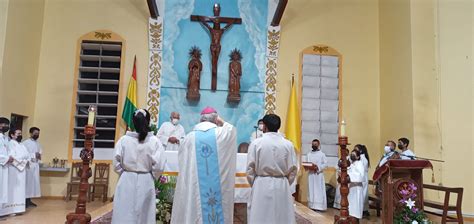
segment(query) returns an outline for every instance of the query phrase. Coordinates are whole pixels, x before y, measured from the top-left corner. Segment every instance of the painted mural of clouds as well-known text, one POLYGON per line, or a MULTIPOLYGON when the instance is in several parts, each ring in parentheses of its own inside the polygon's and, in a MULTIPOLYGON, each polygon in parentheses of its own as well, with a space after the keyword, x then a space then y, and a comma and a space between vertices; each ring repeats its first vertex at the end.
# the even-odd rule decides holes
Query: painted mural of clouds
POLYGON ((165 31, 163 49, 168 54, 163 54, 164 57, 163 62, 163 72, 164 86, 167 83, 173 83, 176 85, 181 85, 178 87, 185 87, 184 83, 179 82, 178 75, 176 71, 172 67, 174 64, 174 57, 173 44, 174 42, 180 34, 180 28, 178 25, 179 22, 184 19, 188 19, 192 13, 194 9, 194 0, 174 0, 166 2, 165 15, 166 20, 164 22, 164 33, 165 31))
POLYGON ((264 83, 261 81, 264 80, 265 74, 265 65, 266 43, 266 22, 264 18, 264 24, 258 23, 262 21, 255 19, 256 18, 261 17, 262 11, 266 10, 260 10, 252 4, 253 0, 238 0, 238 6, 241 17, 246 30, 248 32, 250 40, 251 40, 256 50, 254 57, 256 66, 258 70, 258 75, 259 81, 257 85, 250 88, 249 91, 261 91, 264 87, 264 83))

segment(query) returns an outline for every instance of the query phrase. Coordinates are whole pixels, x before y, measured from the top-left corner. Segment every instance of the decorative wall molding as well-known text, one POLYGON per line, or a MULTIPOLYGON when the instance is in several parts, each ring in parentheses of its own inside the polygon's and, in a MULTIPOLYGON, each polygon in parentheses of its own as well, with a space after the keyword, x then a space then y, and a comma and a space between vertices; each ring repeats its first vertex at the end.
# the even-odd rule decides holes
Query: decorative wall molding
POLYGON ((151 115, 151 123, 157 125, 159 121, 160 101, 161 78, 162 70, 162 61, 163 27, 163 18, 161 17, 155 18, 157 19, 149 18, 148 34, 149 36, 149 61, 147 81, 147 92, 146 97, 147 109, 151 115))
POLYGON ((267 32, 267 46, 266 57, 265 88, 265 114, 274 114, 276 111, 276 88, 277 66, 278 54, 279 50, 280 40, 280 26, 269 26, 267 32))

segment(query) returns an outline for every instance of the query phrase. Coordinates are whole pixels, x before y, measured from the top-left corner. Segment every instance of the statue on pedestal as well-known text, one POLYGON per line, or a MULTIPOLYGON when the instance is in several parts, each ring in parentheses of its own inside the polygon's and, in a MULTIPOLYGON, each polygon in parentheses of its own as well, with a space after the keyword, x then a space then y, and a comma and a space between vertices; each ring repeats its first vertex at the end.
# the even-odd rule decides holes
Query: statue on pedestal
POLYGON ((241 53, 238 49, 234 49, 229 56, 230 57, 229 70, 229 81, 228 92, 227 101, 232 103, 236 103, 240 102, 241 97, 240 94, 240 79, 242 75, 242 70, 241 63, 242 57, 241 53))
POLYGON ((190 49, 189 54, 191 58, 188 65, 189 74, 187 87, 188 91, 187 90, 186 98, 191 101, 197 101, 200 99, 200 95, 199 91, 200 87, 200 77, 202 69, 202 64, 200 60, 201 56, 201 50, 196 46, 194 46, 190 49))

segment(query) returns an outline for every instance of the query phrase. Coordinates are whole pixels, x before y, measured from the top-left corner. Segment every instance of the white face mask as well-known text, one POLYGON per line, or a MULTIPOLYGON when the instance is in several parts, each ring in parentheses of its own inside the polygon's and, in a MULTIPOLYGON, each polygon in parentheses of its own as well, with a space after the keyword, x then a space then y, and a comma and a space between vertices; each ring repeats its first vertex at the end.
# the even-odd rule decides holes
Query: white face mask
POLYGON ((171 121, 173 125, 177 125, 179 123, 179 119, 173 118, 171 121))
POLYGON ((259 130, 262 131, 263 131, 264 125, 263 124, 259 124, 258 127, 259 130))
POLYGON ((385 146, 384 149, 385 153, 387 153, 391 152, 391 150, 390 146, 385 146))

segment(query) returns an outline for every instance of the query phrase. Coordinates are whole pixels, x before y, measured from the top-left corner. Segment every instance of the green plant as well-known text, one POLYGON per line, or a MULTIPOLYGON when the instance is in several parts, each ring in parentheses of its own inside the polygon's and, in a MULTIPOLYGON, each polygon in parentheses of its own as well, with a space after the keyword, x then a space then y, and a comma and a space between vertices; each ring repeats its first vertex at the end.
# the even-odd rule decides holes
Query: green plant
POLYGON ((156 217, 157 223, 170 223, 174 191, 176 184, 176 177, 164 175, 156 180, 155 179, 156 202, 156 217))
POLYGON ((400 208, 397 213, 394 217, 394 223, 399 224, 417 224, 428 223, 427 217, 422 210, 417 208, 415 204, 415 200, 417 196, 416 192, 417 188, 413 183, 408 183, 405 188, 400 190, 399 192, 402 198, 399 202, 400 208))

